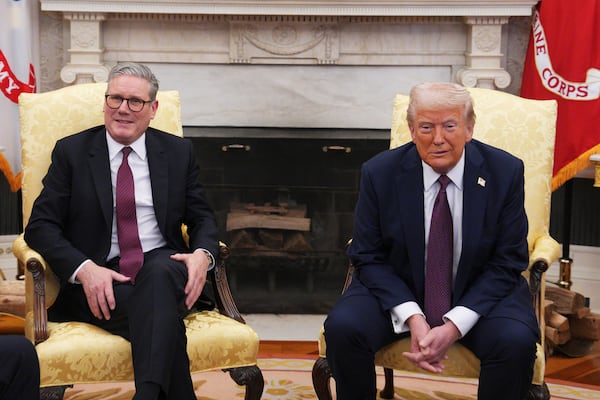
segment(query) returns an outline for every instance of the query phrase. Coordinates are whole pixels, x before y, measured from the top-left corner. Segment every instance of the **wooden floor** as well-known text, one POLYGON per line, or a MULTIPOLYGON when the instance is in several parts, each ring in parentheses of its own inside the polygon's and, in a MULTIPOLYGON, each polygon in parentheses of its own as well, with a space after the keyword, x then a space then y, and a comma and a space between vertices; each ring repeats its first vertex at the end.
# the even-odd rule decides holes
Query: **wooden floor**
MULTIPOLYGON (((546 377, 552 379, 582 384, 597 386, 600 391, 600 340, 593 347, 590 353, 582 357, 572 358, 557 354, 550 356, 547 361, 546 368, 546 377)), ((276 357, 279 355, 288 355, 293 354, 304 357, 318 358, 318 350, 317 343, 313 341, 261 341, 259 351, 260 357, 276 357)))
POLYGON ((573 358, 557 354, 550 356, 547 361, 546 368, 546 377, 549 378, 585 384, 597 386, 600 391, 600 341, 597 340, 591 351, 583 357, 573 358))

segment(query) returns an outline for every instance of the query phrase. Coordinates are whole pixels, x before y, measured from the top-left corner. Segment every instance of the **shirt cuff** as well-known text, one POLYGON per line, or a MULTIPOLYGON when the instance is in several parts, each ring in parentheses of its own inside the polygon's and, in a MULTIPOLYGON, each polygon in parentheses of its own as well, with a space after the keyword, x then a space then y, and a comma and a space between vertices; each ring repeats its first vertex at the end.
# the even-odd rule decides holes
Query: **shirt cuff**
POLYGON ((410 301, 401 304, 392 308, 390 311, 393 327, 396 334, 404 333, 409 331, 409 327, 406 321, 413 315, 418 314, 424 315, 424 313, 416 302, 410 301))
POLYGON ((203 248, 199 248, 194 251, 194 252, 199 251, 203 251, 206 255, 208 257, 209 261, 208 271, 212 270, 214 268, 215 264, 215 259, 213 255, 207 250, 203 248))
POLYGON ((461 337, 464 337, 472 328, 478 321, 480 317, 480 315, 474 311, 466 307, 462 306, 456 306, 445 314, 443 317, 444 321, 449 320, 457 327, 461 334, 461 337))
POLYGON ((80 284, 80 282, 76 277, 81 268, 83 267, 86 262, 91 261, 90 259, 86 259, 76 268, 73 274, 69 277, 68 282, 74 284, 80 284))

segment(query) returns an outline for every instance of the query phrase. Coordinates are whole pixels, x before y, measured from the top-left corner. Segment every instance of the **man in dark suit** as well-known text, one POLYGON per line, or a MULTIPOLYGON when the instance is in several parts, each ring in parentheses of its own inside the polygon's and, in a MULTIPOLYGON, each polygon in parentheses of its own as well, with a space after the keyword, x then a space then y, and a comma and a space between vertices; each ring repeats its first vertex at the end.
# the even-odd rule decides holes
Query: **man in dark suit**
POLYGON ((524 398, 531 383, 539 330, 526 280, 520 275, 528 266, 527 223, 524 207, 524 166, 520 160, 505 152, 472 139, 475 117, 469 92, 461 86, 447 83, 427 83, 416 85, 411 91, 407 118, 413 142, 380 154, 363 164, 353 238, 348 254, 356 268, 351 285, 331 311, 325 323, 328 362, 336 382, 337 400, 376 399, 374 354, 386 345, 410 335, 411 351, 404 354, 413 363, 430 372, 441 372, 448 348, 457 340, 468 348, 481 360, 478 399, 520 400, 524 398), (426 273, 439 274, 440 266, 427 263, 427 250, 439 241, 428 240, 434 205, 440 186, 438 178, 443 175, 451 180, 446 189, 452 228, 448 274, 450 297, 438 323, 427 311, 426 273))
POLYGON ((213 265, 218 246, 216 222, 198 180, 198 169, 191 141, 148 127, 159 105, 156 99, 158 80, 146 66, 134 63, 116 65, 109 74, 104 108, 105 124, 59 140, 52 154, 52 163, 43 182, 43 190, 34 204, 31 217, 25 231, 25 240, 47 260, 61 281, 61 292, 48 314, 51 320, 77 320, 91 323, 131 340, 136 389, 135 399, 195 399, 189 368, 183 319, 200 297, 205 287, 207 272, 213 265), (117 216, 119 209, 118 178, 126 158, 133 177, 135 204, 129 212, 138 226, 121 230, 125 225, 117 216), (140 272, 126 271, 125 254, 140 254, 133 262, 140 272), (135 250, 120 240, 134 232, 135 250), (187 225, 189 245, 185 241, 181 229, 183 223, 187 225))
POLYGON ((0 335, 0 399, 7 400, 39 400, 40 396, 40 369, 36 351, 32 343, 23 336, 15 335, 0 335))

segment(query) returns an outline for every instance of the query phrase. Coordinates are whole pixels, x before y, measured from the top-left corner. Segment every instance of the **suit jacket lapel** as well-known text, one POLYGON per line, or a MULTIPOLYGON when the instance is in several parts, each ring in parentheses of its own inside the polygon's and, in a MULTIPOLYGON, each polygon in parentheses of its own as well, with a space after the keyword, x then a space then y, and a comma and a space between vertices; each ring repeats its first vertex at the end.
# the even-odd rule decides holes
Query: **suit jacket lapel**
POLYGON ((421 299, 423 298, 424 281, 425 247, 424 212, 423 207, 424 202, 423 183, 423 171, 420 157, 419 157, 415 146, 402 158, 401 171, 396 180, 396 188, 400 206, 398 210, 401 216, 403 234, 406 241, 406 249, 412 270, 412 275, 415 280, 416 296, 421 299))
POLYGON ((88 153, 89 157, 89 164, 93 182, 93 187, 95 187, 103 218, 110 233, 112 228, 113 208, 112 181, 111 183, 110 162, 108 159, 108 148, 105 136, 105 129, 103 127, 94 132, 95 137, 88 153))
POLYGON ((146 132, 146 145, 149 169, 155 213, 160 230, 165 235, 167 213, 168 207, 168 166, 169 168, 168 156, 164 149, 160 144, 156 135, 150 127, 146 132))
POLYGON ((455 298, 460 298, 465 288, 469 274, 468 270, 472 264, 477 250, 478 244, 477 238, 481 238, 488 198, 488 190, 487 185, 494 183, 490 181, 488 172, 484 168, 484 160, 481 154, 475 146, 466 145, 465 149, 466 153, 465 160, 463 203, 463 219, 462 224, 463 234, 462 251, 454 286, 455 298))

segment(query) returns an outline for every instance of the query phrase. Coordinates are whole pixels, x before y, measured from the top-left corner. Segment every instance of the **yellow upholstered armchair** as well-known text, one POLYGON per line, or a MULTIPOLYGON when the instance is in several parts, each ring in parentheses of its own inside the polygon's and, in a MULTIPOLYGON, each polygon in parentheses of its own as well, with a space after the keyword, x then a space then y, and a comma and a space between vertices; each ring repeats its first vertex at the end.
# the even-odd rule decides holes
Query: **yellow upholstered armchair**
MULTIPOLYGON (((28 247, 21 234, 16 240, 13 247, 15 255, 26 274, 26 336, 35 344, 40 362, 42 398, 62 398, 65 389, 76 383, 111 382, 134 380, 130 345, 126 340, 94 326, 79 322, 54 323, 47 320, 47 308, 53 304, 59 291, 59 285, 50 265, 37 253, 28 247)), ((33 203, 42 188, 42 179, 48 170, 51 152, 56 141, 65 136, 103 123, 103 105, 106 83, 97 83, 72 86, 46 93, 21 95, 19 103, 21 131, 23 180, 22 184, 23 222, 27 225, 33 203)), ((258 336, 244 321, 236 307, 227 282, 225 262, 229 254, 227 246, 221 244, 217 264, 210 274, 215 294, 218 309, 192 313, 185 319, 191 372, 221 369, 228 372, 237 384, 246 386, 245 399, 259 400, 262 394, 264 383, 261 371, 257 366, 258 336)), ((182 130, 179 93, 175 91, 159 91, 157 98, 161 104, 151 126, 181 136, 182 130)))
MULTIPOLYGON (((477 120, 474 131, 474 138, 507 151, 523 160, 525 167, 525 207, 529 222, 528 241, 530 260, 528 270, 523 273, 529 281, 532 298, 543 337, 537 347, 537 356, 529 399, 549 399, 550 397, 544 378, 546 355, 543 336, 545 324, 543 309, 545 271, 560 256, 560 246, 549 234, 551 187, 557 108, 556 102, 529 100, 505 93, 487 89, 469 89, 473 98, 477 120)), ((402 352, 410 350, 410 339, 403 339, 380 350, 375 357, 375 364, 384 368, 385 386, 380 394, 381 398, 394 398, 393 369, 399 370, 423 372, 402 356, 402 352)), ((449 358, 445 363, 444 375, 478 378, 479 374, 479 360, 469 351, 459 344, 454 344, 449 351, 449 358)), ((412 140, 406 119, 408 96, 397 94, 394 104, 390 148, 394 148, 412 140)), ((322 330, 319 337, 319 357, 313 368, 313 384, 319 400, 331 399, 330 381, 331 375, 326 358, 326 345, 322 330)), ((350 265, 343 291, 347 288, 352 276, 353 266, 350 265)))

